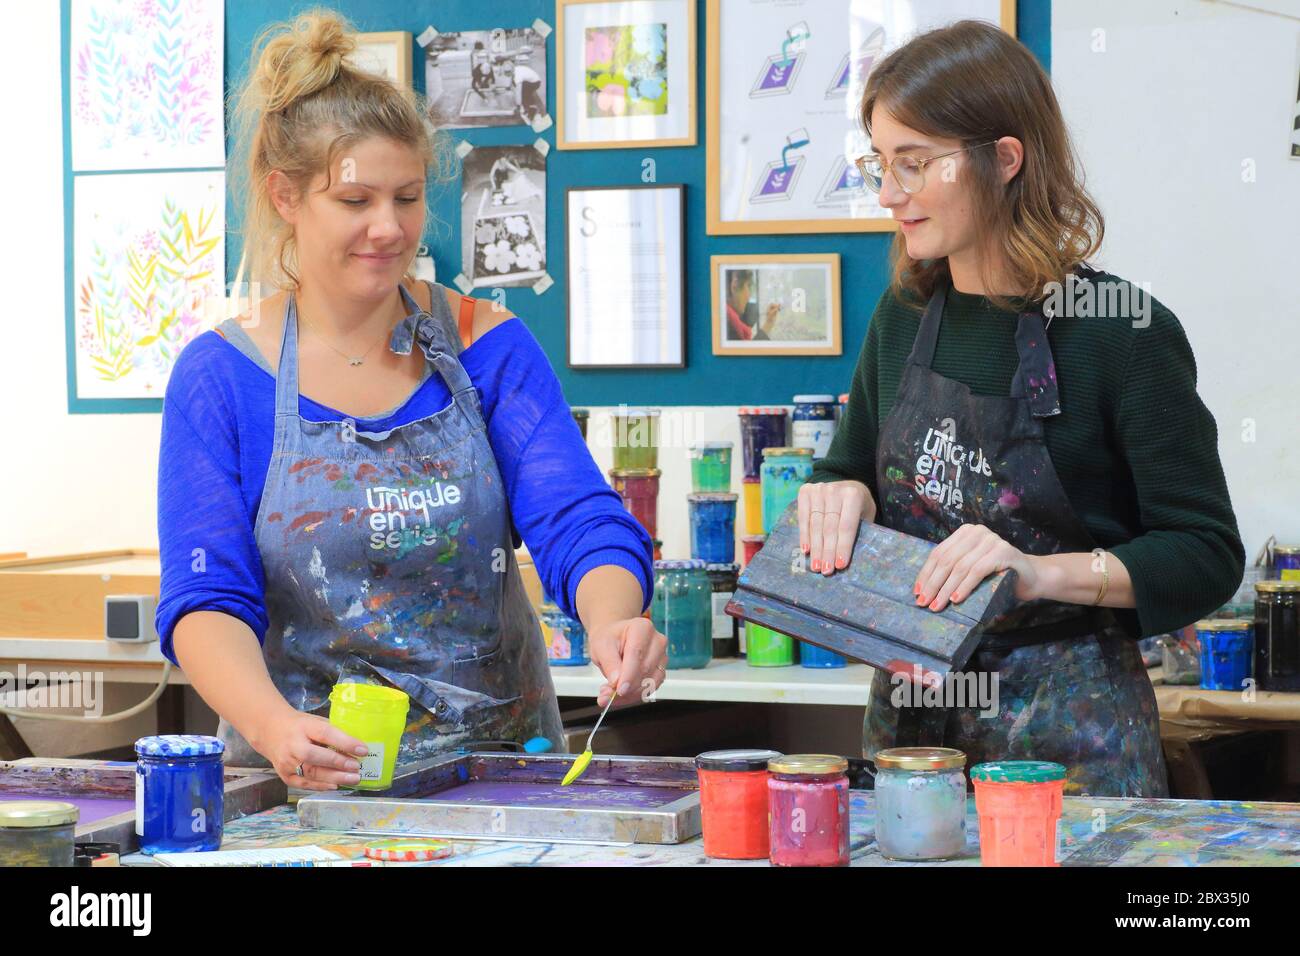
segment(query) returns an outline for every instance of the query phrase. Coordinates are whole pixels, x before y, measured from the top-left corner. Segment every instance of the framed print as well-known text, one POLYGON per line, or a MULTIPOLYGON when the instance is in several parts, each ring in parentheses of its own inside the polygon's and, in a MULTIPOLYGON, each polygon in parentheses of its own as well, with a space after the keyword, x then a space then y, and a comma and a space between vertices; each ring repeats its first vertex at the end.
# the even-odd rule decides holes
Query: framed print
POLYGON ((364 33, 358 35, 358 48, 349 58, 349 62, 356 68, 387 78, 402 88, 410 89, 412 85, 412 39, 410 33, 403 31, 364 33))
POLYGON ((821 233, 893 231, 894 221, 863 182, 853 160, 871 147, 856 115, 868 74, 875 63, 919 32, 967 18, 987 20, 1014 35, 1015 0, 781 0, 708 0, 706 36, 707 182, 706 211, 708 235, 821 233))
POLYGON ((795 254, 791 255, 716 255, 711 257, 713 355, 841 355, 840 260, 839 254, 795 254))
POLYGON ((462 230, 462 272, 456 283, 466 294, 478 287, 536 286, 540 280, 549 286, 546 268, 546 152, 537 145, 476 146, 462 152, 461 226, 462 230))
POLYGON ((567 335, 568 366, 572 368, 680 368, 685 367, 684 186, 678 184, 572 188, 566 191, 567 335))
POLYGON ((696 13, 694 0, 557 0, 557 148, 571 149, 696 146, 696 13))
POLYGON ((424 53, 426 93, 430 117, 440 130, 529 125, 538 133, 552 125, 547 105, 546 34, 536 28, 540 23, 528 28, 500 28, 441 33, 430 28, 431 34, 421 34, 424 53))

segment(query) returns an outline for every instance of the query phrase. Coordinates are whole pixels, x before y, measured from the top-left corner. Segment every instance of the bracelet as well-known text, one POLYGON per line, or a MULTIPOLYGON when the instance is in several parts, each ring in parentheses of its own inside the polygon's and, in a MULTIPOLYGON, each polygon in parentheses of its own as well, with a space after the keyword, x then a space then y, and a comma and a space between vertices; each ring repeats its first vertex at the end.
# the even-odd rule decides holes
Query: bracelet
POLYGON ((1106 564, 1106 553, 1102 548, 1096 548, 1092 553, 1100 562, 1100 571, 1102 575, 1102 582, 1097 596, 1093 603, 1094 606, 1100 605, 1105 595, 1108 588, 1109 578, 1109 573, 1106 564))

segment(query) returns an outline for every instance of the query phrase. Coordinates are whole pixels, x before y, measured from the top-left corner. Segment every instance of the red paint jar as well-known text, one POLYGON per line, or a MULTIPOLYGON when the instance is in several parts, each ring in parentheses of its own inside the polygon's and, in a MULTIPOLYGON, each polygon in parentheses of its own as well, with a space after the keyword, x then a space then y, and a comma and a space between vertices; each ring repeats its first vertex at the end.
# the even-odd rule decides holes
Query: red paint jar
POLYGON ((753 558, 763 546, 766 540, 766 535, 759 534, 755 535, 746 535, 742 537, 743 553, 743 566, 747 566, 753 558))
POLYGON ((778 752, 767 750, 721 750, 701 754, 696 759, 700 788, 701 816, 705 856, 717 859, 766 859, 769 855, 768 790, 768 762, 781 756, 778 752))
POLYGON ((642 524, 652 539, 657 538, 657 501, 661 471, 656 468, 615 468, 610 471, 611 485, 620 496, 627 511, 642 524))
POLYGON ((775 866, 847 866, 849 862, 849 791, 846 759, 840 756, 811 754, 783 756, 769 762, 769 816, 770 862, 775 866))

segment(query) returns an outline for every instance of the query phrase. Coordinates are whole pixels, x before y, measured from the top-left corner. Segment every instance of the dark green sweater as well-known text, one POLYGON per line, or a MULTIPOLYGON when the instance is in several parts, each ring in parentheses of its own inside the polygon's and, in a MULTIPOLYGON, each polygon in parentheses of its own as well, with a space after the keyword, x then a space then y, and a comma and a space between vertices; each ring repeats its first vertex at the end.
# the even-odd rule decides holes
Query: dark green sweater
MULTIPOLYGON (((1096 541, 1124 564, 1133 582, 1137 610, 1115 612, 1133 637, 1164 633, 1200 619, 1228 601, 1241 582, 1245 557, 1218 455, 1216 423, 1197 393, 1195 359, 1176 316, 1148 296, 1150 323, 1138 329, 1131 318, 1057 316, 1048 329, 1059 385, 1062 414, 1044 420, 1046 446, 1067 496, 1096 541)), ((849 392, 849 401, 827 457, 814 466, 813 482, 852 478, 866 483, 876 499, 875 455, 877 431, 894 404, 903 368, 919 327, 920 313, 886 290, 873 315, 849 392)), ((1017 313, 997 309, 984 297, 953 290, 947 298, 933 365, 935 372, 968 385, 976 395, 1007 396, 1018 359, 1014 342, 1017 313)), ((1124 281, 1103 273, 1097 279, 1124 281)))

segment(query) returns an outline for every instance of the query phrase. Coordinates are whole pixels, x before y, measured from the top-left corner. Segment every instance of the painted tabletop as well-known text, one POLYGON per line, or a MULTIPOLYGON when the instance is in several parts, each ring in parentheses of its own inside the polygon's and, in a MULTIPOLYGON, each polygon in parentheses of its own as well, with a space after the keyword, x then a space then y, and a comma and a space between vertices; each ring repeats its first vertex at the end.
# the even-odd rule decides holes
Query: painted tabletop
MULTIPOLYGON (((1073 866, 1223 866, 1300 864, 1300 803, 1289 803, 1065 797, 1061 838, 1061 863, 1073 866)), ((460 866, 532 865, 765 866, 767 861, 748 862, 712 860, 704 856, 700 838, 678 845, 597 845, 451 840, 454 852, 448 859, 415 865, 460 866)), ((362 846, 376 836, 299 828, 295 808, 285 805, 226 824, 222 850, 319 845, 348 858, 362 857, 362 846)), ((874 839, 874 794, 868 790, 851 792, 851 864, 855 866, 921 866, 882 859, 874 839)), ((973 798, 968 801, 968 854, 941 866, 979 866, 978 829, 973 798)))

